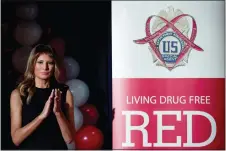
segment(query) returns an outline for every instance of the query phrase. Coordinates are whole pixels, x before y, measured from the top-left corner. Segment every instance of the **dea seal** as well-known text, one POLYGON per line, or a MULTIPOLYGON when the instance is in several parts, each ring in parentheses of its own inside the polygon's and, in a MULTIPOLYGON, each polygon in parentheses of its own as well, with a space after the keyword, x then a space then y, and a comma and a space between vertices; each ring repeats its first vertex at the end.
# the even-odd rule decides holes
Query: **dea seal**
POLYGON ((145 28, 146 32, 146 37, 141 39, 135 40, 133 41, 137 44, 144 44, 148 43, 150 47, 149 48, 152 54, 153 58, 153 62, 158 66, 162 66, 166 68, 171 71, 173 69, 179 66, 185 66, 188 61, 189 55, 192 49, 199 51, 203 51, 203 49, 198 46, 194 43, 197 33, 197 25, 195 19, 191 16, 187 14, 183 14, 182 10, 176 10, 172 7, 170 7, 166 10, 162 10, 158 15, 152 15, 147 19, 145 28), (189 16, 192 20, 190 24, 187 19, 189 16), (192 33, 189 35, 189 31, 192 33))

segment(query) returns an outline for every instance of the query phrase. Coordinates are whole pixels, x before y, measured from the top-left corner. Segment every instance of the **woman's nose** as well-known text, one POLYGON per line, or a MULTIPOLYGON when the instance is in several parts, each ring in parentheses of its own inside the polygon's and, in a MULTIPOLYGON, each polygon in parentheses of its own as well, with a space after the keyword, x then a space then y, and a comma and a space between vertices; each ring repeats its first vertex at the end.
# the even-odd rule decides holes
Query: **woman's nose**
POLYGON ((44 69, 47 70, 49 69, 47 62, 45 65, 44 63, 44 69))

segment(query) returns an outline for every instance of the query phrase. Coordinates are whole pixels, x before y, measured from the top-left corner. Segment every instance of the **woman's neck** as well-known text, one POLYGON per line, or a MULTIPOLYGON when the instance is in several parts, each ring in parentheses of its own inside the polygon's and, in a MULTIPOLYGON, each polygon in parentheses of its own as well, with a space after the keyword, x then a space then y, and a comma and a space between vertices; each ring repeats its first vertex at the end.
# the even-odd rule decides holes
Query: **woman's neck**
POLYGON ((49 80, 44 80, 36 78, 35 79, 35 86, 39 88, 47 88, 51 85, 50 84, 49 80))

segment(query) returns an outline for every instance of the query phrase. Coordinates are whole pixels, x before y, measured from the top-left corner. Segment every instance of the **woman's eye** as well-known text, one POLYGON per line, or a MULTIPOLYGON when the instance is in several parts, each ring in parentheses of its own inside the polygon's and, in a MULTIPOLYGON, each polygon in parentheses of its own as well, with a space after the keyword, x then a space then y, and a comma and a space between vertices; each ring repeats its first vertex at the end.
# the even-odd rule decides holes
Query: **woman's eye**
POLYGON ((54 62, 49 62, 50 65, 54 65, 54 62))
POLYGON ((44 63, 41 61, 36 62, 39 64, 40 64, 44 63))

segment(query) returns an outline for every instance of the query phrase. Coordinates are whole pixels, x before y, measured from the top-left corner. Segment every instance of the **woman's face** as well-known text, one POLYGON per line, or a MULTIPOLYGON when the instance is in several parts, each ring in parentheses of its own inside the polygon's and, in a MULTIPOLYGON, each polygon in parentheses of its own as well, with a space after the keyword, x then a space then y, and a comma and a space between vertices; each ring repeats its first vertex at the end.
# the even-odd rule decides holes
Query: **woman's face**
POLYGON ((55 64, 53 59, 51 57, 50 58, 48 54, 41 54, 38 58, 35 64, 35 65, 34 71, 35 77, 40 79, 45 80, 49 79, 52 75, 54 71, 55 64))

